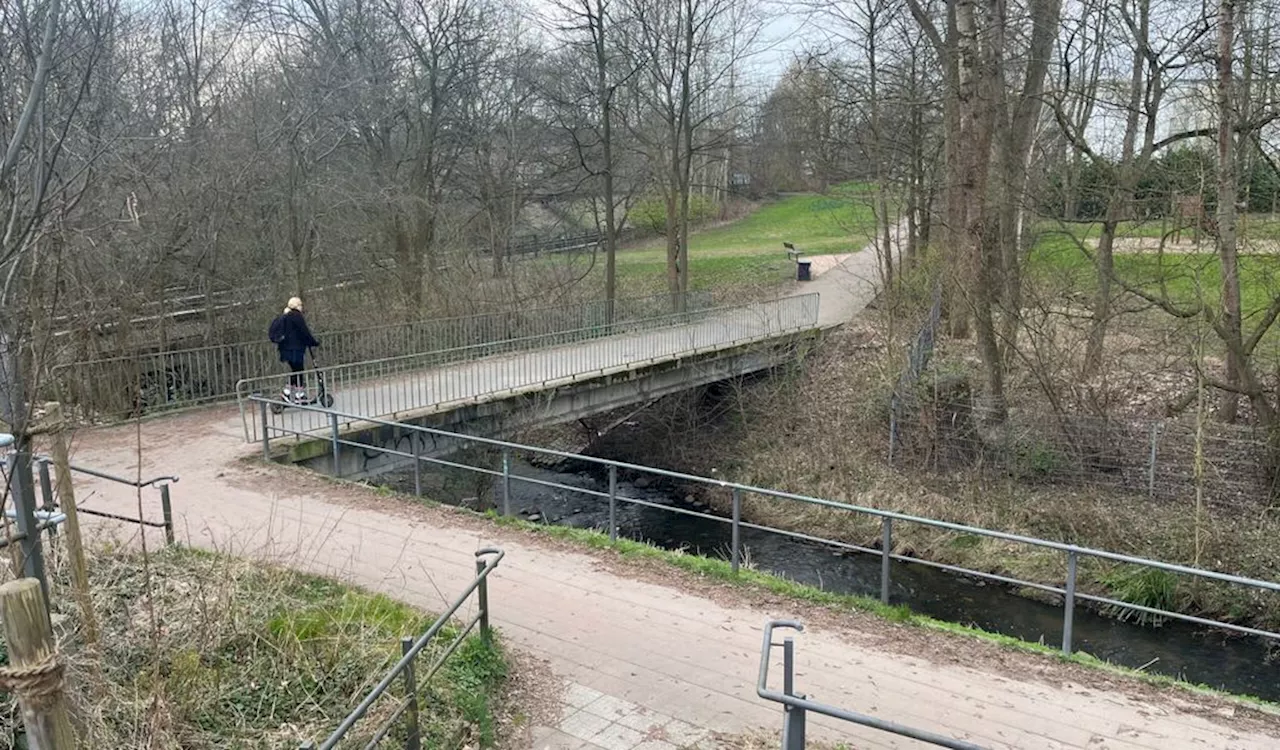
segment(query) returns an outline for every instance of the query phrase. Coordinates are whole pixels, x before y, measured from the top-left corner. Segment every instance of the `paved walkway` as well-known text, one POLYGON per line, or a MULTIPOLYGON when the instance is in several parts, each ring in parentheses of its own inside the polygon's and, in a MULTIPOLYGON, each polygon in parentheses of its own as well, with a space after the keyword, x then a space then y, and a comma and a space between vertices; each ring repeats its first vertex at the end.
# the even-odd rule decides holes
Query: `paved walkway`
MULTIPOLYGON (((141 422, 142 474, 180 473, 172 498, 180 538, 193 545, 280 561, 298 569, 334 575, 424 607, 438 608, 464 586, 473 573, 473 551, 497 543, 508 552, 490 587, 494 621, 511 645, 546 660, 567 687, 555 700, 559 715, 536 729, 531 740, 536 747, 619 750, 714 746, 714 734, 780 728, 780 711, 754 696, 762 625, 767 619, 797 616, 794 607, 782 602, 752 607, 739 595, 708 598, 680 584, 677 576, 634 576, 593 556, 448 511, 415 507, 359 487, 339 484, 291 467, 265 466, 243 459, 255 450, 243 444, 239 415, 225 407, 141 422)), ((816 699, 997 748, 1119 750, 1197 748, 1246 750, 1278 747, 1275 735, 1262 721, 1228 717, 1226 704, 1209 706, 1112 680, 1112 690, 1074 680, 1052 661, 963 642, 964 660, 936 658, 924 644, 958 643, 912 631, 916 646, 880 632, 891 627, 863 616, 851 630, 815 623, 798 638, 798 686, 816 699)), ((125 475, 136 469, 137 425, 82 431, 73 447, 75 462, 125 475)), ((823 292, 823 316, 847 315, 864 305, 871 286, 863 253, 804 287, 823 292)), ((813 721, 811 737, 858 748, 920 748, 921 744, 822 718, 813 721)), ((131 491, 93 479, 77 483, 84 505, 127 514, 138 506, 131 491)), ((145 513, 159 517, 155 493, 145 494, 145 513)))
MULTIPOLYGON (((545 660, 568 684, 557 726, 539 728, 537 748, 607 748, 711 746, 711 733, 781 728, 779 711, 754 696, 761 628, 766 619, 798 614, 784 602, 761 608, 715 600, 683 590, 673 581, 637 579, 611 571, 588 553, 564 549, 443 510, 419 510, 360 487, 340 485, 291 467, 266 467, 240 459, 252 449, 238 442, 236 412, 225 409, 142 423, 145 475, 181 467, 182 481, 172 489, 179 537, 200 546, 281 561, 293 567, 340 577, 428 608, 440 607, 471 579, 474 549, 496 543, 508 552, 490 588, 496 624, 511 644, 545 660)), ((1171 699, 1131 697, 1120 680, 1111 691, 1028 674, 1038 661, 983 646, 962 665, 931 660, 927 652, 887 646, 871 629, 885 627, 865 618, 855 633, 814 625, 798 637, 798 686, 814 697, 892 720, 961 737, 995 748, 1150 750, 1182 748, 1263 749, 1278 746, 1268 735, 1177 707, 1171 699)), ((125 472, 133 465, 134 426, 89 431, 79 436, 74 452, 77 463, 125 472)), ((815 721, 813 736, 859 748, 916 748, 920 744, 822 719, 815 721)), ((128 490, 88 479, 79 485, 87 506, 129 513, 137 503, 128 490)), ((158 518, 157 501, 147 496, 147 513, 158 518)))

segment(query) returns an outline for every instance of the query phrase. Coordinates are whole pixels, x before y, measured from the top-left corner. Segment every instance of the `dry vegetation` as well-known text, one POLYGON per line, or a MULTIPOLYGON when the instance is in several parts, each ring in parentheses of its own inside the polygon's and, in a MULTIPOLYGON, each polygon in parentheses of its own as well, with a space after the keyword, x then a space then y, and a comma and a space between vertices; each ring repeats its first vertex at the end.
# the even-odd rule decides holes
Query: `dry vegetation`
MULTIPOLYGON (((406 605, 328 580, 244 560, 175 548, 148 556, 121 548, 99 549, 91 558, 91 584, 102 632, 100 655, 85 650, 78 613, 63 580, 52 581, 55 626, 63 655, 69 659, 68 684, 83 746, 106 748, 296 748, 301 740, 325 737, 399 657, 399 637, 420 634, 434 618, 406 605)), ((501 650, 469 638, 422 694, 430 707, 423 738, 432 747, 473 747, 493 745, 499 722, 496 701, 508 669, 501 650)), ((6 695, 0 719, 0 748, 21 747, 14 734, 18 713, 12 697, 6 695)), ((395 708, 396 700, 383 700, 359 727, 371 727, 395 708)))
MULTIPOLYGON (((621 451, 631 460, 871 507, 1269 579, 1280 562, 1275 543, 1280 524, 1264 502, 1196 508, 1194 488, 1187 484, 1155 499, 1103 483, 1042 481, 979 462, 933 470, 927 465, 887 462, 890 395, 913 327, 901 320, 891 327, 883 310, 834 333, 794 370, 665 403, 639 418, 634 429, 598 447, 605 454, 621 451)), ((1240 590, 1139 573, 1113 564, 1089 561, 1081 563, 1081 589, 1136 602, 1267 624, 1280 625, 1280 604, 1240 590)), ((895 552, 1056 585, 1064 580, 1067 562, 1061 554, 908 524, 896 524, 895 552)), ((750 496, 744 499, 744 519, 877 548, 880 522, 863 515, 750 496)), ((929 371, 963 372, 972 365, 964 342, 944 342, 929 371)), ((1038 399, 1030 383, 1021 385, 1029 403, 1038 399)), ((1033 413, 1022 416, 1028 432, 1037 429, 1033 413)), ((726 497, 706 497, 713 504, 727 505, 726 497)))

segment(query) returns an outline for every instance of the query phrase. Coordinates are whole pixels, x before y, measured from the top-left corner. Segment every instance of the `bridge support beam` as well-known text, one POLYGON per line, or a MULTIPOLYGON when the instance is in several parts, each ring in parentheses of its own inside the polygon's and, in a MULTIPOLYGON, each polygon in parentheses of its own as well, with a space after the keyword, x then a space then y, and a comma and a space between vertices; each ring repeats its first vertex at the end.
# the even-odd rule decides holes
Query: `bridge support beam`
MULTIPOLYGON (((796 359, 802 336, 788 341, 713 352, 680 360, 668 361, 615 374, 587 378, 539 392, 502 397, 448 411, 414 415, 396 415, 400 425, 369 428, 343 434, 343 439, 429 458, 444 457, 465 447, 465 440, 404 429, 401 425, 414 425, 480 437, 498 438, 532 427, 559 424, 645 402, 690 389, 774 368, 796 359)), ((412 465, 413 459, 345 445, 336 468, 342 478, 363 479, 412 465)), ((325 473, 335 470, 328 440, 318 439, 293 444, 288 460, 325 473)))

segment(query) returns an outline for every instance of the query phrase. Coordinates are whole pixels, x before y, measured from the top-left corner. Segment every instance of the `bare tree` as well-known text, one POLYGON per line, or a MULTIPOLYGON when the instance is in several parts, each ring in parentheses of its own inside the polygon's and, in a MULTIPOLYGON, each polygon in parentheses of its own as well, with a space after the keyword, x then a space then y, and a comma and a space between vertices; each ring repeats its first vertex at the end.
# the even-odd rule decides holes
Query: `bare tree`
POLYGON ((663 164, 661 184, 666 210, 667 278, 674 311, 683 311, 689 284, 689 232, 695 156, 708 150, 719 151, 730 128, 713 126, 732 117, 739 103, 715 96, 715 90, 727 82, 740 59, 750 53, 761 23, 742 6, 747 0, 629 0, 632 4, 628 16, 634 19, 635 33, 623 42, 635 67, 644 73, 634 112, 643 117, 634 118, 627 124, 653 160, 663 164))

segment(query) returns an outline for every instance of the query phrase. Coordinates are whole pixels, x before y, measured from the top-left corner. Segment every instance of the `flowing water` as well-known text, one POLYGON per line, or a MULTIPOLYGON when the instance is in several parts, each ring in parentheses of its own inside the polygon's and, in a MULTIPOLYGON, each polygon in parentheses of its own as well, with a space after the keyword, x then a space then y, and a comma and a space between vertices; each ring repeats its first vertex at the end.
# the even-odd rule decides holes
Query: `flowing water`
MULTIPOLYGON (((1228 635, 1223 631, 1210 631, 1173 621, 1158 627, 1146 627, 1105 617, 1077 607, 1074 623, 1074 648, 1113 663, 1280 702, 1280 667, 1270 661, 1268 644, 1263 639, 1228 635)), ((929 616, 1056 647, 1062 640, 1062 608, 1016 595, 1008 588, 914 564, 894 561, 891 571, 891 602, 929 616)), ((756 569, 831 592, 876 597, 880 594, 881 558, 873 555, 855 553, 744 527, 740 533, 745 558, 756 569)), ((619 536, 714 557, 728 557, 731 530, 728 523, 619 502, 616 517, 619 536)), ((543 523, 608 531, 608 501, 568 489, 512 479, 509 503, 513 514, 543 523)), ((551 469, 514 460, 512 465, 513 476, 595 492, 607 492, 607 481, 594 464, 564 462, 551 469)), ((678 487, 618 480, 618 494, 663 506, 710 512, 684 498, 678 487)), ((395 472, 379 479, 401 491, 413 492, 413 476, 395 472)), ((499 506, 500 482, 474 491, 499 506)), ((455 474, 455 497, 465 496, 467 491, 457 491, 457 481, 467 482, 459 469, 455 474)))

